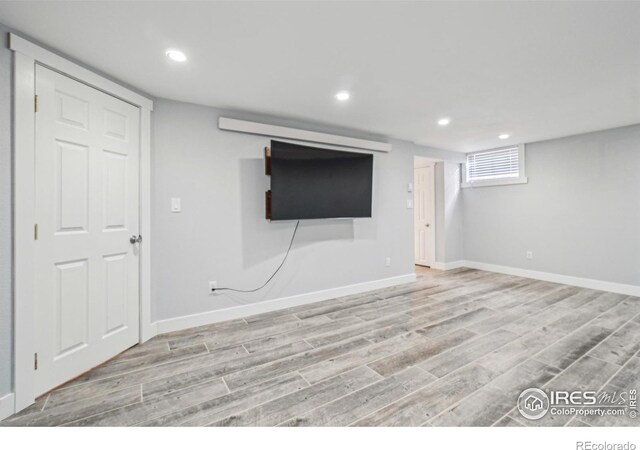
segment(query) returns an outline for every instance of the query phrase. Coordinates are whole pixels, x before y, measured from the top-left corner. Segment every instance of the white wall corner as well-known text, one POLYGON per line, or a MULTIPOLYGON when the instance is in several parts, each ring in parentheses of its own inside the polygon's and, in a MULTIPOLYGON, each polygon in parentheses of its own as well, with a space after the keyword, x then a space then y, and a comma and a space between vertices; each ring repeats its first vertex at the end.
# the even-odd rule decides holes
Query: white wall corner
POLYGON ((492 264, 474 261, 460 261, 460 267, 465 267, 492 272, 500 273, 556 283, 591 289, 604 291, 640 297, 640 286, 625 284, 572 276, 532 270, 492 264))
POLYGON ((14 414, 15 410, 15 395, 12 393, 0 397, 0 421, 14 414))
POLYGON ((161 320, 154 323, 158 334, 167 333, 219 322, 247 317, 254 315, 336 298, 408 283, 416 282, 416 273, 404 275, 344 286, 261 302, 213 311, 161 320))

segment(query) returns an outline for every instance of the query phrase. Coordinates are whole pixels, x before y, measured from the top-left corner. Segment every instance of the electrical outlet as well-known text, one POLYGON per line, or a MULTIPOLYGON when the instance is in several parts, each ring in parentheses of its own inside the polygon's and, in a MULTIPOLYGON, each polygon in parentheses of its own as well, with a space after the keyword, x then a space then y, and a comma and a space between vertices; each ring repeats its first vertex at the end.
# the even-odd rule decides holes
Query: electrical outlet
POLYGON ((209 281, 209 292, 212 293, 214 289, 218 288, 217 287, 217 281, 209 281))
POLYGON ((386 267, 390 267, 391 265, 391 259, 390 257, 386 257, 385 261, 385 265, 386 267))
POLYGON ((526 259, 531 260, 533 259, 533 252, 531 251, 527 251, 526 254, 526 259))

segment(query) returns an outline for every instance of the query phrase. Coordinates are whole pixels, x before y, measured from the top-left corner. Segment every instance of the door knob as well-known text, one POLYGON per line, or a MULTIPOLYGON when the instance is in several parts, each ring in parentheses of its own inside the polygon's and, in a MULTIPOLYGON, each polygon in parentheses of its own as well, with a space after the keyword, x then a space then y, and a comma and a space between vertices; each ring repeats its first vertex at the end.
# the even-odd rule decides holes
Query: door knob
POLYGON ((430 227, 430 224, 427 224, 424 226, 429 227, 430 227))
POLYGON ((142 238, 140 235, 136 236, 134 235, 130 237, 130 243, 133 244, 140 243, 142 239, 142 238))

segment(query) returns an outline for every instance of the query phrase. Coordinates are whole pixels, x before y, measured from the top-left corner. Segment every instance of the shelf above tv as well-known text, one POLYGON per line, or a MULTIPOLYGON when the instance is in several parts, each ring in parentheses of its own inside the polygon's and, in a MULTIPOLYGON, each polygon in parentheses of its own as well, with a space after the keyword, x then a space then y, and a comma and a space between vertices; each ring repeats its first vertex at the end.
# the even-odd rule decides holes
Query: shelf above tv
POLYGON ((218 122, 219 129, 223 130, 240 132, 302 141, 320 143, 383 152, 388 152, 392 150, 392 145, 388 143, 374 141, 324 133, 316 132, 293 128, 272 125, 229 118, 223 117, 219 117, 218 122))

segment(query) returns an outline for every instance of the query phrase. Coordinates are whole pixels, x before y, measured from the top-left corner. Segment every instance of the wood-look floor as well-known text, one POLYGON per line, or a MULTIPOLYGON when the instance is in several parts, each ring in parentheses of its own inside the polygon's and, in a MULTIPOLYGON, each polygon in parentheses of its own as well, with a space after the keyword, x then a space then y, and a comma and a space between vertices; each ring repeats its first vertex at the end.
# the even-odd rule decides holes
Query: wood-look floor
POLYGON ((177 425, 224 426, 393 426, 579 426, 640 425, 637 420, 626 417, 546 417, 539 421, 527 421, 514 409, 519 392, 528 387, 560 388, 620 391, 639 386, 640 372, 640 298, 467 269, 443 272, 420 269, 415 283, 158 336, 39 399, 33 406, 1 423, 6 426, 173 426, 177 425))

